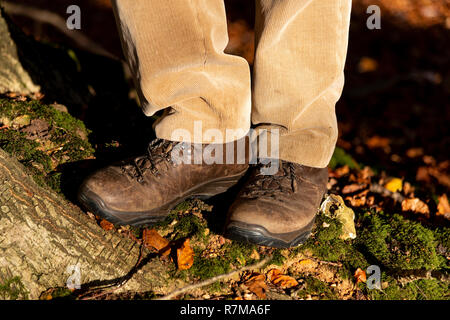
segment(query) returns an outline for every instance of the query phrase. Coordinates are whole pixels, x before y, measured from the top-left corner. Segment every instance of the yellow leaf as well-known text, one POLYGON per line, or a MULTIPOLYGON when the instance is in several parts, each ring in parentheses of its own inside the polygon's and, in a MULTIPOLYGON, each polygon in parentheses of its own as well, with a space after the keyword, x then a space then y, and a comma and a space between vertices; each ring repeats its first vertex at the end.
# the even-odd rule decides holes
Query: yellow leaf
POLYGON ((313 263, 314 262, 310 259, 303 259, 299 261, 299 264, 302 265, 309 265, 313 263))
POLYGON ((180 248, 177 249, 177 265, 179 270, 185 270, 191 268, 193 264, 194 260, 194 252, 192 248, 190 246, 190 240, 186 239, 180 248))
POLYGON ((403 182, 402 179, 396 178, 394 178, 390 180, 390 181, 386 183, 384 187, 388 190, 394 193, 402 190, 402 186, 403 182))

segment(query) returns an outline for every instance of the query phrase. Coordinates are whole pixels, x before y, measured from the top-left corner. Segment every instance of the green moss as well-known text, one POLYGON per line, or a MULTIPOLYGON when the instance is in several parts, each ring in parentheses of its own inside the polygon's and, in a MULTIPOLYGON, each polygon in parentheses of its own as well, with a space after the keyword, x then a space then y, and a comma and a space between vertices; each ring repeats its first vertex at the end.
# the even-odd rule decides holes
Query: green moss
POLYGON ((372 257, 375 263, 386 268, 402 270, 415 269, 424 269, 431 270, 436 269, 442 266, 442 259, 440 259, 436 251, 437 242, 432 231, 424 227, 420 223, 408 220, 397 214, 387 214, 381 213, 375 214, 371 213, 367 213, 360 219, 364 227, 360 232, 358 242, 363 250, 372 257))
POLYGON ((342 223, 336 219, 332 219, 323 215, 318 215, 316 219, 316 224, 313 236, 309 239, 302 248, 302 250, 308 249, 317 257, 322 260, 334 262, 341 262, 344 266, 343 273, 347 277, 355 268, 365 268, 370 265, 364 255, 358 251, 352 240, 343 240, 339 238, 342 233, 342 223))
POLYGON ((332 288, 330 288, 328 284, 318 279, 311 276, 307 276, 304 280, 305 282, 303 290, 298 291, 297 296, 301 299, 306 299, 309 295, 313 296, 317 296, 321 299, 326 300, 334 300, 339 298, 332 288))
POLYGON ((8 279, 0 283, 0 298, 3 300, 7 300, 28 299, 28 293, 20 278, 16 276, 8 279))
POLYGON ((53 299, 74 299, 73 292, 69 289, 65 287, 57 287, 59 288, 55 288, 51 293, 52 300, 53 299))
POLYGON ((20 131, 20 128, 14 126, 0 130, 0 147, 18 159, 28 169, 35 180, 38 184, 42 185, 46 184, 56 191, 61 192, 62 187, 61 172, 59 166, 68 162, 76 162, 87 158, 93 155, 94 150, 90 144, 86 139, 89 133, 82 122, 65 112, 58 111, 54 107, 43 104, 38 101, 29 101, 21 102, 0 98, 0 117, 5 122, 10 122, 20 116, 28 116, 30 120, 39 119, 44 120, 48 125, 48 133, 42 138, 33 140, 29 139, 26 134, 20 131))
POLYGON ((0 130, 0 148, 1 148, 15 157, 28 168, 37 183, 43 186, 46 182, 46 174, 51 171, 51 158, 44 152, 36 149, 40 146, 37 142, 27 139, 24 133, 13 130, 8 130, 0 130))
POLYGON ((339 166, 342 166, 347 165, 349 168, 354 169, 360 168, 360 166, 353 158, 353 157, 346 153, 342 148, 336 147, 333 154, 332 158, 329 164, 330 168, 334 169, 339 166))
POLYGON ((367 295, 374 300, 449 300, 450 297, 449 292, 449 284, 433 279, 423 279, 412 281, 404 285, 398 284, 394 279, 389 277, 388 280, 388 287, 383 290, 368 290, 367 295))
MULTIPOLYGON (((234 268, 238 268, 255 262, 255 260, 249 257, 256 248, 256 246, 250 244, 235 242, 234 242, 223 245, 223 254, 215 258, 203 258, 202 255, 203 248, 198 247, 194 247, 194 264, 190 269, 179 272, 173 275, 186 279, 189 275, 201 280, 210 278, 222 274, 230 272, 234 268)), ((214 285, 218 291, 220 288, 220 282, 214 285)))
POLYGON ((203 221, 198 217, 192 214, 188 214, 190 215, 183 216, 180 220, 174 227, 174 236, 172 240, 178 240, 184 238, 191 238, 195 236, 200 239, 202 239, 205 237, 206 221, 203 221))
POLYGON ((254 263, 256 261, 250 257, 253 251, 257 249, 257 246, 252 244, 235 241, 225 244, 224 247, 227 259, 230 262, 234 265, 242 266, 254 263))
POLYGON ((281 250, 279 249, 275 249, 272 255, 272 260, 271 258, 270 264, 279 265, 277 266, 282 266, 284 263, 286 259, 286 257, 281 254, 281 250))
POLYGON ((185 272, 198 278, 201 280, 206 279, 222 274, 227 273, 231 270, 230 262, 227 258, 219 257, 212 259, 201 258, 201 251, 195 248, 194 249, 195 255, 194 262, 193 266, 189 270, 185 270, 185 272))

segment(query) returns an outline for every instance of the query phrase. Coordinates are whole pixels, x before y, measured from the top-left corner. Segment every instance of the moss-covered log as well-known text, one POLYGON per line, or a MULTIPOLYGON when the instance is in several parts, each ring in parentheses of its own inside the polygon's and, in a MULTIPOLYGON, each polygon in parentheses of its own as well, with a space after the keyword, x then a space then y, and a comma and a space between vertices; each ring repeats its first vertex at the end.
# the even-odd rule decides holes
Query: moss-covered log
POLYGON ((104 231, 77 207, 64 200, 55 193, 38 186, 32 178, 25 173, 23 166, 1 149, 0 151, 0 278, 11 277, 18 277, 28 293, 28 298, 37 299, 47 288, 58 287, 65 287, 70 274, 66 273, 69 265, 80 265, 82 289, 100 285, 116 285, 128 280, 119 290, 148 291, 167 283, 164 269, 159 259, 148 259, 153 255, 145 250, 141 250, 135 242, 116 233, 104 231))

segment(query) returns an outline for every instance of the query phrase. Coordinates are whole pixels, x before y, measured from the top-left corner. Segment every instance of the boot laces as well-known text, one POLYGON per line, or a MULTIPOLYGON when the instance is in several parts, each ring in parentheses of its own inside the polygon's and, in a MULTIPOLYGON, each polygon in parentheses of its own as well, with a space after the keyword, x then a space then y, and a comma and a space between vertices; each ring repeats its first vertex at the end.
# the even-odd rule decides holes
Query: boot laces
POLYGON ((145 173, 149 171, 155 176, 159 175, 159 171, 157 167, 157 164, 163 161, 170 163, 172 161, 171 156, 171 151, 174 144, 170 141, 159 139, 154 139, 148 146, 145 155, 137 157, 133 159, 129 162, 122 165, 121 166, 122 171, 126 174, 135 179, 139 182, 143 182, 145 173))
MULTIPOLYGON (((297 190, 298 178, 295 172, 295 167, 293 163, 282 161, 280 161, 281 165, 278 173, 273 175, 265 175, 258 173, 246 187, 242 195, 243 197, 250 198, 258 198, 263 197, 276 198, 277 194, 295 193, 297 190)), ((261 165, 258 167, 264 166, 268 166, 266 165, 261 165)))

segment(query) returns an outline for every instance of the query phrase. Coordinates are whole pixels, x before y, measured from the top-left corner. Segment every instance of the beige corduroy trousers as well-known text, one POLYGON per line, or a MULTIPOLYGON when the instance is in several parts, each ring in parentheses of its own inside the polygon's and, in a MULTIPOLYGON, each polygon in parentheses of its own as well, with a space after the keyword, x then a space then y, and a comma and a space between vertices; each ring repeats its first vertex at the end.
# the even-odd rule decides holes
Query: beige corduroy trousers
POLYGON ((243 137, 249 130, 251 123, 258 129, 279 129, 279 159, 314 167, 326 167, 331 158, 337 138, 337 124, 335 112, 335 105, 341 94, 344 82, 343 73, 347 50, 351 0, 258 0, 256 7, 256 48, 252 80, 249 66, 244 58, 223 53, 228 41, 226 14, 223 0, 114 0, 114 10, 121 35, 125 54, 133 74, 144 112, 149 116, 160 110, 165 110, 155 125, 156 137, 173 140, 173 130, 182 129, 192 134, 192 143, 214 143, 213 137, 205 133, 210 129, 221 130, 226 143, 240 137, 227 135, 226 130, 240 130, 243 137), (195 134, 194 124, 201 122, 201 134, 195 134))

